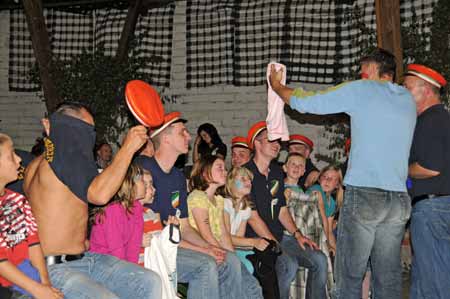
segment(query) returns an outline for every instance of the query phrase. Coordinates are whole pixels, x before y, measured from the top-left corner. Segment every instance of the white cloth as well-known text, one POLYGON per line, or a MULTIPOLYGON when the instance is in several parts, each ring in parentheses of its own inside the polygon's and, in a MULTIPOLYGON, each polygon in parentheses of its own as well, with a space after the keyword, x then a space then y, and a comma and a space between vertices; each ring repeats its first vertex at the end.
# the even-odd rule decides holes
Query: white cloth
MULTIPOLYGON (((241 208, 237 213, 235 209, 234 209, 232 200, 228 198, 224 198, 224 211, 228 213, 230 217, 231 235, 236 235, 240 225, 243 221, 247 221, 251 216, 251 211, 250 206, 243 210, 241 208)), ((242 207, 242 202, 241 205, 242 207)))
POLYGON ((178 243, 176 244, 170 241, 170 226, 168 225, 160 232, 154 233, 151 242, 150 247, 145 248, 145 257, 144 264, 145 268, 152 270, 160 275, 162 282, 162 295, 161 299, 180 299, 177 296, 177 282, 176 261, 178 244, 180 240, 180 232, 177 227, 173 227, 173 234, 171 239, 178 243))
POLYGON ((284 102, 273 90, 270 84, 269 78, 270 74, 271 66, 275 64, 275 69, 278 71, 283 68, 283 74, 281 82, 283 85, 286 84, 286 67, 282 64, 271 62, 267 68, 268 99, 268 112, 266 120, 268 135, 268 139, 271 140, 281 139, 283 141, 289 141, 289 133, 286 119, 284 111, 284 102))

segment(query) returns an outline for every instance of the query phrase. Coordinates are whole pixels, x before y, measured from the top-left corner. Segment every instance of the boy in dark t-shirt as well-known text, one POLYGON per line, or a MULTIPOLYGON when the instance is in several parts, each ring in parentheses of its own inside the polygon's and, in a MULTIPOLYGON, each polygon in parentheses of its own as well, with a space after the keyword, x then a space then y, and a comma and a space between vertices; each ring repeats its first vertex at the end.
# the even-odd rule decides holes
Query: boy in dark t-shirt
POLYGON ((157 186, 155 197, 153 203, 149 204, 148 207, 160 214, 161 221, 166 221, 169 215, 172 216, 176 216, 179 218, 184 218, 188 217, 187 204, 187 189, 185 176, 179 169, 172 167, 169 173, 164 172, 154 158, 150 158, 145 156, 138 156, 134 161, 152 174, 154 186, 157 186), (166 203, 169 198, 170 200, 170 205, 166 203))
POLYGON ((254 150, 254 158, 244 166, 253 173, 252 187, 251 194, 257 213, 253 212, 248 222, 253 230, 248 230, 249 237, 256 233, 262 237, 270 234, 274 236, 280 244, 283 252, 277 259, 276 268, 281 299, 289 298, 290 283, 294 280, 299 266, 305 267, 309 270, 308 275, 308 283, 306 289, 307 298, 326 298, 327 262, 325 255, 320 251, 315 243, 303 235, 301 231, 297 228, 287 207, 284 195, 284 175, 282 169, 274 160, 278 155, 280 148, 279 141, 268 139, 266 122, 262 121, 253 125, 248 132, 247 142, 250 148, 254 150), (290 235, 283 235, 283 230, 288 231, 290 235), (264 223, 260 223, 259 217, 264 223), (270 233, 266 232, 267 227, 270 233))

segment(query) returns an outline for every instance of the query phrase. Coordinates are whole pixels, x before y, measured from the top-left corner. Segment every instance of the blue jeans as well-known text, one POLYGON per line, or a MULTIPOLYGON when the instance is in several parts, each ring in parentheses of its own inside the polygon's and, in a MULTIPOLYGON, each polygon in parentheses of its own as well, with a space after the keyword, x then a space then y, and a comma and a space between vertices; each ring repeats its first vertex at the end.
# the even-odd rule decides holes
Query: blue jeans
POLYGON ((87 252, 82 259, 65 263, 52 265, 48 267, 50 279, 54 287, 60 289, 64 294, 64 299, 128 299, 145 298, 152 299, 161 297, 161 279, 157 274, 136 264, 129 263, 112 256, 87 252))
POLYGON ((374 188, 347 186, 345 193, 343 206, 341 210, 338 228, 337 251, 335 262, 335 275, 336 281, 333 299, 360 299, 362 282, 366 271, 369 258, 371 259, 373 292, 372 298, 376 299, 380 298, 384 299, 401 298, 402 283, 400 251, 406 223, 410 216, 411 208, 411 202, 407 193, 403 192, 388 191, 374 188))
POLYGON ((291 236, 284 235, 280 244, 283 252, 277 259, 276 268, 277 273, 281 299, 288 299, 289 295, 290 285, 295 278, 299 266, 303 267, 308 269, 308 276, 306 290, 306 299, 322 299, 326 298, 326 289, 328 265, 326 256, 320 251, 312 249, 306 246, 305 250, 301 249, 296 239, 291 236))
POLYGON ((189 283, 188 292, 188 298, 193 299, 209 299, 228 298, 232 299, 251 298, 262 298, 262 291, 256 279, 248 272, 234 253, 228 252, 227 257, 224 263, 217 265, 214 259, 210 256, 191 250, 182 248, 178 248, 177 257, 177 276, 179 282, 189 283))
POLYGON ((450 297, 450 284, 449 280, 450 276, 450 197, 439 197, 437 198, 422 200, 414 205, 411 218, 411 236, 414 255, 413 254, 410 299, 422 299, 429 298, 442 299, 450 297))

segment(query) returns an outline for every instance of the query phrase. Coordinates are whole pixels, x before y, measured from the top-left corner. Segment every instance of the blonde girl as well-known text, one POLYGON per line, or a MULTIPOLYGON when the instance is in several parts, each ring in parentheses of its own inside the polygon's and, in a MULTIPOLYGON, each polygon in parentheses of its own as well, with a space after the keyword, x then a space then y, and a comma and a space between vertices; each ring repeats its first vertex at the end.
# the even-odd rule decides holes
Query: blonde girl
POLYGON ((332 255, 335 255, 336 245, 336 240, 332 230, 335 212, 342 206, 343 201, 342 174, 340 168, 334 165, 329 165, 322 170, 319 176, 318 183, 309 188, 307 192, 316 194, 318 200, 319 208, 325 233, 327 239, 329 250, 332 255), (332 194, 336 194, 336 200, 333 198, 332 194))
POLYGON ((252 186, 251 182, 253 178, 253 174, 247 169, 243 167, 236 167, 231 170, 227 177, 225 188, 227 197, 224 199, 225 221, 225 225, 227 229, 231 234, 232 242, 234 246, 252 248, 256 248, 262 251, 270 244, 265 240, 261 238, 246 238, 245 234, 247 222, 251 215, 251 201, 249 196, 252 186))

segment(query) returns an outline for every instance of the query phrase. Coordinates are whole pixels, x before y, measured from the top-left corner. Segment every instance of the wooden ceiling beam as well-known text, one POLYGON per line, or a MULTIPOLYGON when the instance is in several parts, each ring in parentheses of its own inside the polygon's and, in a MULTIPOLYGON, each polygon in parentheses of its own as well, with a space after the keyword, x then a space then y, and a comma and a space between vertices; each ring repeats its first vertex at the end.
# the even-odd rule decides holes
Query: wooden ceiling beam
POLYGON ((24 10, 29 30, 31 37, 34 54, 38 65, 46 107, 49 113, 53 112, 56 107, 59 103, 60 99, 55 83, 52 76, 52 53, 43 11, 40 0, 23 0, 24 10))
POLYGON ((389 51, 395 55, 397 67, 396 78, 397 83, 401 81, 403 74, 403 53, 401 37, 400 12, 400 5, 399 0, 376 0, 376 13, 377 35, 377 43, 379 47, 389 51))
MULTIPOLYGON (((74 8, 83 9, 89 9, 107 7, 116 7, 125 9, 129 7, 130 3, 135 1, 123 0, 61 0, 42 0, 42 8, 69 8, 76 9, 74 8)), ((167 5, 176 1, 174 0, 143 0, 142 7, 148 9, 166 6, 167 5)), ((0 10, 11 9, 23 9, 22 1, 8 0, 5 1, 1 1, 0 10)))

